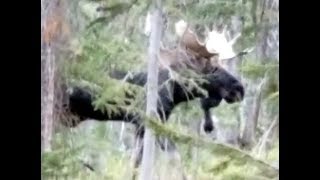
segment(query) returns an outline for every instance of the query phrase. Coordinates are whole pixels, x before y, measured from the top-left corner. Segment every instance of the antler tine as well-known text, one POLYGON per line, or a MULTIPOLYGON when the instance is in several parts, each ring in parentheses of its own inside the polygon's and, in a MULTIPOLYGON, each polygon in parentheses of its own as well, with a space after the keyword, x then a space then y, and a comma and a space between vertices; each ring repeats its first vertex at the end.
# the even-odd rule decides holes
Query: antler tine
POLYGON ((230 58, 222 59, 220 60, 223 61, 228 61, 234 59, 234 58, 243 56, 248 54, 252 52, 255 48, 256 47, 250 47, 252 48, 247 48, 242 51, 238 53, 234 56, 230 58))
POLYGON ((185 33, 188 29, 189 27, 188 23, 187 23, 183 20, 181 20, 175 23, 175 30, 177 35, 181 38, 185 33))
POLYGON ((209 38, 208 39, 208 35, 210 32, 210 28, 209 27, 205 25, 204 29, 205 27, 205 34, 206 38, 205 36, 205 42, 204 42, 206 45, 206 41, 207 42, 209 38))
POLYGON ((241 37, 241 32, 240 32, 238 33, 234 36, 234 38, 228 43, 232 46, 233 46, 237 40, 241 37))
POLYGON ((145 20, 144 34, 147 36, 149 36, 151 31, 151 16, 150 12, 148 12, 145 20))
POLYGON ((223 25, 223 28, 221 34, 225 35, 225 34, 227 30, 227 26, 225 25, 223 25))
POLYGON ((255 48, 254 46, 250 48, 246 48, 244 51, 247 53, 251 53, 255 48))
POLYGON ((210 32, 216 30, 215 24, 213 22, 210 32))

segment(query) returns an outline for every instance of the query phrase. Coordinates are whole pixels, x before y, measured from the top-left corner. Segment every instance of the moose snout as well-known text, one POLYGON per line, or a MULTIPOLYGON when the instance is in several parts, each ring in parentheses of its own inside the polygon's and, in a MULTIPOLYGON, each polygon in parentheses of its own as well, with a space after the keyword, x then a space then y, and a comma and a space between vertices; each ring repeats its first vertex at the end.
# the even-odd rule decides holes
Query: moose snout
POLYGON ((238 83, 235 88, 235 92, 237 101, 242 101, 244 97, 245 93, 245 91, 243 85, 238 83))
POLYGON ((243 100, 245 94, 244 87, 239 83, 235 83, 237 84, 234 84, 230 91, 227 94, 225 98, 226 102, 229 103, 239 102, 243 100))

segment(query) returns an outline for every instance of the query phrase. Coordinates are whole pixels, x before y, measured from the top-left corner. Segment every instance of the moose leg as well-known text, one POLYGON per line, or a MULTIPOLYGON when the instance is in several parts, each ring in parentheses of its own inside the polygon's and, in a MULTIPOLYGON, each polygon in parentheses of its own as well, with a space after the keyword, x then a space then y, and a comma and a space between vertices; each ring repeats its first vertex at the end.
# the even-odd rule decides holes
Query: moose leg
POLYGON ((215 129, 214 124, 211 116, 210 109, 219 105, 221 101, 221 98, 211 97, 207 97, 209 98, 202 98, 201 101, 201 107, 204 113, 204 118, 205 122, 204 123, 204 127, 203 127, 205 132, 208 133, 212 132, 215 129))
POLYGON ((133 173, 132 179, 135 180, 137 176, 138 171, 137 171, 140 166, 142 161, 143 149, 143 143, 144 131, 144 127, 140 125, 136 124, 135 144, 134 150, 132 155, 133 169, 134 170, 133 173))
POLYGON ((208 133, 212 132, 215 129, 213 121, 211 117, 211 114, 210 109, 205 109, 204 112, 204 116, 205 116, 204 120, 205 120, 203 127, 205 132, 208 133))

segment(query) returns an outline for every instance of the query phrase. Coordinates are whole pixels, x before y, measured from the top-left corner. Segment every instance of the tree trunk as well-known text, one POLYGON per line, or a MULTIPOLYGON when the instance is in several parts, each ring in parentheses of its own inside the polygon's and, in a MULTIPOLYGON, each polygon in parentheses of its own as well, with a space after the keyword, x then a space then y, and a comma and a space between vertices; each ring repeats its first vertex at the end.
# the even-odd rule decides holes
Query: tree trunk
MULTIPOLYGON (((148 54, 149 54, 148 66, 147 89, 147 103, 146 112, 147 116, 151 116, 153 117, 157 116, 157 111, 158 89, 158 60, 157 56, 159 51, 160 45, 161 36, 162 22, 162 18, 161 14, 160 3, 158 3, 157 9, 153 12, 151 30, 149 50, 148 54)), ((154 134, 150 128, 146 128, 144 137, 142 163, 140 178, 142 180, 150 180, 152 176, 155 148, 155 138, 154 134)))
POLYGON ((274 130, 278 124, 279 118, 278 114, 277 116, 272 122, 269 127, 266 131, 262 137, 260 142, 257 147, 257 157, 262 158, 263 154, 264 156, 267 151, 267 148, 268 140, 272 134, 272 130, 273 132, 274 130))
POLYGON ((53 5, 53 2, 42 0, 41 3, 42 12, 41 13, 41 152, 51 151, 51 142, 53 129, 54 109, 54 91, 55 69, 55 56, 50 43, 46 41, 47 28, 48 22, 49 13, 52 9, 53 5))
POLYGON ((122 136, 124 136, 125 124, 124 122, 121 122, 121 128, 119 138, 120 146, 124 151, 126 148, 126 146, 124 141, 124 137, 122 136))
POLYGON ((42 76, 42 82, 41 89, 42 93, 41 98, 41 126, 42 124, 41 132, 42 152, 49 151, 51 150, 51 142, 53 129, 54 109, 54 88, 55 66, 55 57, 53 53, 52 52, 50 47, 47 47, 43 61, 42 76))
POLYGON ((256 127, 257 127, 260 110, 261 104, 262 94, 262 90, 263 86, 266 81, 266 78, 264 78, 258 86, 257 90, 257 94, 255 98, 251 114, 245 121, 245 124, 241 140, 242 146, 243 146, 250 149, 254 143, 256 139, 255 140, 256 131, 256 127))
POLYGON ((260 3, 260 6, 262 6, 258 9, 261 9, 259 13, 260 14, 259 19, 259 24, 257 25, 256 36, 257 43, 256 54, 257 59, 261 62, 266 62, 266 60, 279 60, 279 43, 278 36, 279 32, 278 21, 279 21, 278 16, 278 3, 275 1, 271 1, 265 0, 260 3), (270 13, 265 13, 268 12, 270 13))

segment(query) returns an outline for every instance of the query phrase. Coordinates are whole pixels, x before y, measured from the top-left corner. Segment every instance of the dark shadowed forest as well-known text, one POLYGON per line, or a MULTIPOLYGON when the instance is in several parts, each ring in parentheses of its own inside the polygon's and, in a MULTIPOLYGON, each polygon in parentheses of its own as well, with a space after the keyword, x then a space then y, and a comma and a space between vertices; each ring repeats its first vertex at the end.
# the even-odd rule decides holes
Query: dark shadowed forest
POLYGON ((175 1, 155 0, 41 0, 41 176, 43 180, 60 179, 106 180, 148 179, 165 180, 274 180, 279 179, 279 0, 179 0, 175 1))

